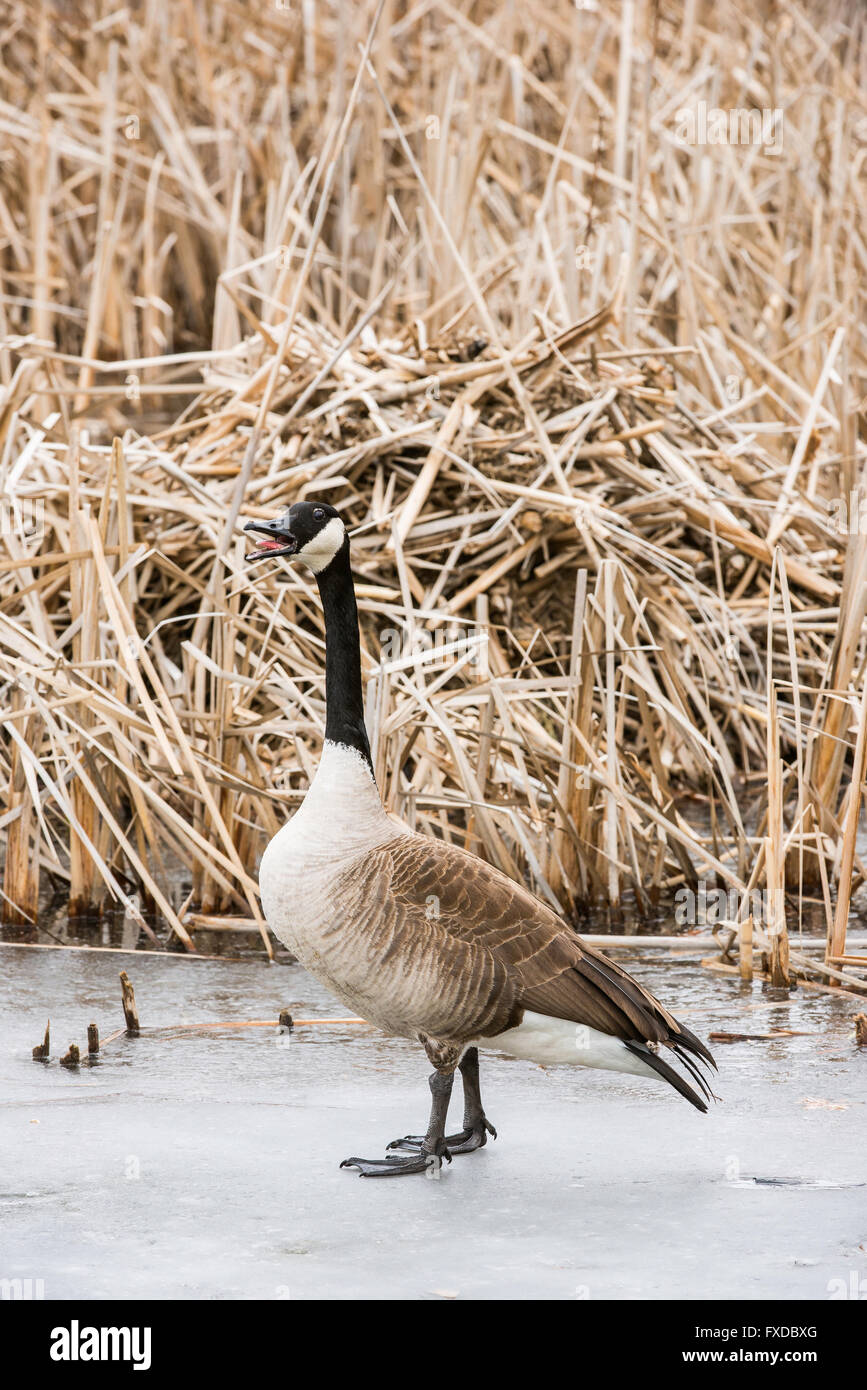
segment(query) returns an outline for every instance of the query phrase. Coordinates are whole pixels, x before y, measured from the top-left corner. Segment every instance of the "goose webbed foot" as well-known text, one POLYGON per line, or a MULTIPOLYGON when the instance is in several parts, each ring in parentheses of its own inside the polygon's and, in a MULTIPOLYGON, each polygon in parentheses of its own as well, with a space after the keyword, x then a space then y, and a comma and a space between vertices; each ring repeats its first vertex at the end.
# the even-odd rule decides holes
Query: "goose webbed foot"
MULTIPOLYGON (((465 1122, 465 1127, 459 1132, 445 1137, 445 1143, 451 1156, 471 1152, 485 1146, 488 1134, 496 1140, 497 1131, 483 1115, 471 1122, 465 1122)), ((389 1150, 421 1150, 425 1136, 414 1136, 408 1135, 393 1141, 387 1146, 389 1150)))
POLYGON ((453 1153, 471 1152, 486 1145, 488 1134, 495 1140, 498 1132, 483 1113, 468 1126, 465 1120, 465 1127, 460 1135, 453 1136, 454 1147, 450 1147, 453 1153))
POLYGON ((450 1163, 451 1157, 445 1138, 445 1125, 453 1081, 453 1073, 434 1072, 429 1081, 432 1100, 430 1119, 427 1133, 420 1142, 418 1151, 405 1156, 396 1154, 382 1160, 367 1160, 355 1156, 343 1161, 340 1167, 357 1168, 361 1177, 386 1177, 423 1173, 432 1178, 439 1177, 443 1159, 450 1163))
POLYGON ((438 1141, 433 1149, 426 1148, 422 1139, 417 1153, 405 1156, 399 1155, 379 1160, 369 1160, 357 1157, 348 1158, 340 1164, 340 1168, 356 1168, 361 1177, 383 1177, 409 1175, 423 1173, 430 1178, 438 1178, 444 1161, 451 1163, 451 1154, 444 1140, 438 1141))

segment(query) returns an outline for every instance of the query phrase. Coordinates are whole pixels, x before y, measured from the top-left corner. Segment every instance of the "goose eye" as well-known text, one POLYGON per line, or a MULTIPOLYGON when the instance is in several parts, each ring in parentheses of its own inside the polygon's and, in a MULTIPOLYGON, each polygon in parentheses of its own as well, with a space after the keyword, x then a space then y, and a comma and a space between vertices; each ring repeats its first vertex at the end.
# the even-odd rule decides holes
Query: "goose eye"
POLYGON ((317 521, 323 519, 325 514, 322 508, 316 507, 313 512, 313 519, 317 521))

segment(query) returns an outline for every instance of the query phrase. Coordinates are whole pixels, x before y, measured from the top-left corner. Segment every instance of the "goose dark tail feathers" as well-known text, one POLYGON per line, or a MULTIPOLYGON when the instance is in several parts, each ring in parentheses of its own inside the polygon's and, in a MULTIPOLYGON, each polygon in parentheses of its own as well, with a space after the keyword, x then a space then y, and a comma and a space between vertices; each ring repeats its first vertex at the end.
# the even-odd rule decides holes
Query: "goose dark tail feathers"
POLYGON ((706 1046, 682 1025, 678 1025, 680 1031, 654 1046, 667 1046, 694 1080, 701 1093, 700 1095, 671 1064, 645 1043, 631 1040, 626 1041, 625 1046, 702 1113, 707 1113, 707 1102, 716 1098, 700 1068, 699 1064, 716 1068, 715 1060, 706 1046))

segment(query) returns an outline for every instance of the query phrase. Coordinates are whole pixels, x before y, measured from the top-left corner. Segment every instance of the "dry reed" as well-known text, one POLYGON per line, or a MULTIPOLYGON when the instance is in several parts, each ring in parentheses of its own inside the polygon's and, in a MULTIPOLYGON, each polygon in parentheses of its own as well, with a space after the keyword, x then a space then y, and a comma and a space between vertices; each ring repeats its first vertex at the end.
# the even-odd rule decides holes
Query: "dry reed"
POLYGON ((752 890, 817 898, 829 927, 828 977, 852 980, 844 939, 851 893, 866 873, 856 842, 867 741, 867 529, 858 506, 864 457, 858 413, 867 361, 863 312, 867 18, 859 4, 595 3, 251 4, 143 3, 115 11, 87 0, 72 9, 43 4, 36 27, 8 6, 0 174, 0 477, 6 508, 0 576, 1 779, 6 781, 4 917, 32 919, 41 869, 83 917, 119 900, 144 924, 154 909, 184 942, 216 916, 262 922, 254 883, 257 853, 304 792, 323 736, 323 630, 314 585, 278 563, 245 569, 241 525, 310 495, 336 502, 353 528, 371 735, 378 778, 391 812, 413 826, 472 847, 569 914, 594 903, 648 912, 680 887, 709 883, 738 894, 742 971, 751 972, 754 943, 786 977, 776 917, 762 928, 747 907, 752 890), (753 143, 689 143, 685 110, 782 112, 753 143), (192 866, 190 887, 178 889, 177 865, 192 866))

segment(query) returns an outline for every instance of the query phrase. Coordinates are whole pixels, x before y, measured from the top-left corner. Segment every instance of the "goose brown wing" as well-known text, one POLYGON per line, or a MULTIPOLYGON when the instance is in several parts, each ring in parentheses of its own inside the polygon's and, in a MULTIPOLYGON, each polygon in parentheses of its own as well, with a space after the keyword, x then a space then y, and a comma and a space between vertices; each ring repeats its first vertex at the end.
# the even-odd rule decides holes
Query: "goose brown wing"
POLYGON ((432 933, 437 943, 441 970, 469 969, 474 977, 464 992, 466 1016, 453 1036, 492 1036, 503 1029, 502 1023, 475 1034, 470 1015, 502 1016, 484 990, 503 988, 506 980, 516 1002, 524 1009, 575 1022, 636 1044, 662 1043, 674 1048, 683 1062, 682 1050, 713 1064, 710 1052, 645 989, 619 966, 585 944, 551 909, 494 867, 455 846, 415 835, 397 838, 365 857, 365 877, 378 881, 379 896, 388 897, 399 934, 432 933), (490 957, 506 971, 490 969, 490 957))

